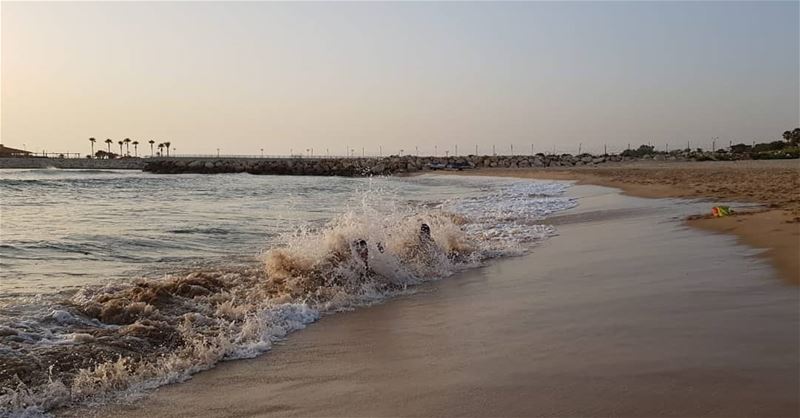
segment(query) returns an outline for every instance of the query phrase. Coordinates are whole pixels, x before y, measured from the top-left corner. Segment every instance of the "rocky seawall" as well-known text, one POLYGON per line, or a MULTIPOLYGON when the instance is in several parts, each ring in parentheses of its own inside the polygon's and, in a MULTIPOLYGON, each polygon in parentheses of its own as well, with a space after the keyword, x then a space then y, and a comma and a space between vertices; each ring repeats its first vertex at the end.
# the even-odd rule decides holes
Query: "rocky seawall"
POLYGON ((532 156, 477 156, 441 157, 394 156, 379 158, 273 158, 269 159, 221 158, 170 158, 147 160, 144 170, 149 172, 167 174, 190 173, 242 173, 280 175, 314 175, 347 176, 387 175, 449 168, 454 169, 487 168, 565 167, 603 164, 609 162, 631 161, 635 159, 616 155, 606 156, 599 156, 546 155, 540 154, 532 156))
POLYGON ((30 169, 47 168, 70 169, 119 169, 142 170, 145 166, 145 159, 139 158, 106 159, 70 158, 12 157, 10 158, 0 158, 0 169, 30 169))

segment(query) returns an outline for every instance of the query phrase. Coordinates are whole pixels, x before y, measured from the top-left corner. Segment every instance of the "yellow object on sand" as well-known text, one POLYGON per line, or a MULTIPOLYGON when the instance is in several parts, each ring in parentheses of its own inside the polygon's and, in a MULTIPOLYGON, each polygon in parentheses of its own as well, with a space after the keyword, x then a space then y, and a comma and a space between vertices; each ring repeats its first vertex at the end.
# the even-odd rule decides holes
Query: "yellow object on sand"
POLYGON ((733 214, 733 210, 731 209, 727 206, 716 206, 712 208, 712 215, 715 217, 720 217, 729 216, 733 214))

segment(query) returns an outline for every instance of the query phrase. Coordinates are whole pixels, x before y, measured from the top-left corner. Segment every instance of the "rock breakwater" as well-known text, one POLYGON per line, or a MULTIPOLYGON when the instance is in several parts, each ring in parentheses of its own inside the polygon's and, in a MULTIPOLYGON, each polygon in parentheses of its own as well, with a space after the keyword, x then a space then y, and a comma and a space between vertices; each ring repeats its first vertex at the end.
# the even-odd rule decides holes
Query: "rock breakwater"
POLYGON ((147 159, 144 166, 144 171, 167 174, 192 173, 212 174, 217 173, 241 173, 281 175, 359 176, 399 174, 441 169, 502 168, 532 168, 594 166, 610 163, 619 163, 633 161, 691 161, 746 160, 752 157, 747 153, 732 153, 720 150, 716 152, 681 150, 666 152, 658 152, 651 149, 645 151, 627 151, 620 154, 602 155, 580 154, 493 155, 487 156, 475 155, 442 157, 426 156, 398 156, 349 158, 343 157, 323 158, 305 157, 283 158, 263 158, 207 157, 203 158, 181 157, 147 159))
POLYGON ((631 158, 616 156, 598 156, 546 155, 541 154, 532 156, 482 156, 438 157, 392 156, 380 158, 284 158, 257 159, 235 158, 184 158, 156 159, 147 161, 143 170, 150 172, 166 174, 195 173, 213 174, 218 173, 241 173, 283 175, 360 176, 398 174, 440 169, 503 168, 560 167, 602 164, 608 162, 620 162, 631 158))

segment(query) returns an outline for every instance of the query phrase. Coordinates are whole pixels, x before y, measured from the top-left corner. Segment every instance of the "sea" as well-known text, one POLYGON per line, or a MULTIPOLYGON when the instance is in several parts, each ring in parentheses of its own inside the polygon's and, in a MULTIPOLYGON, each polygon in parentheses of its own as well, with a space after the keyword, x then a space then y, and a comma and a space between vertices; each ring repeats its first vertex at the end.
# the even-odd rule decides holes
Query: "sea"
POLYGON ((367 306, 417 291, 423 283, 447 278, 460 271, 485 265, 499 258, 523 255, 557 232, 545 218, 576 205, 575 200, 564 195, 569 183, 462 176, 430 176, 351 178, 231 174, 205 175, 160 175, 131 171, 37 169, 33 170, 0 170, 0 415, 40 415, 64 406, 106 402, 139 394, 168 383, 179 382, 222 361, 253 357, 268 351, 274 343, 326 315, 367 306))

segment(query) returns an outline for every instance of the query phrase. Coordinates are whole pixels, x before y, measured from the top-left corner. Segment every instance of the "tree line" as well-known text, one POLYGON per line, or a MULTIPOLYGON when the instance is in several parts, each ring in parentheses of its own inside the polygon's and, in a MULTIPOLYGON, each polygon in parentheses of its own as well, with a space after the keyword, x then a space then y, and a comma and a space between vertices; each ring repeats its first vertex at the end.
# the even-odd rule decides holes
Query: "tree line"
MULTIPOLYGON (((139 141, 128 138, 117 141, 119 148, 119 154, 112 152, 111 147, 114 142, 112 139, 108 138, 103 142, 107 145, 107 151, 99 150, 95 152, 94 147, 97 139, 93 137, 88 139, 91 145, 91 154, 87 156, 88 158, 109 159, 124 157, 129 158, 131 157, 138 158, 138 149, 139 141), (130 152, 130 145, 133 145, 134 151, 132 156, 130 152), (123 144, 125 147, 125 152, 123 152, 123 144)), ((171 142, 167 141, 156 144, 156 140, 150 140, 146 142, 150 145, 151 154, 149 155, 152 157, 157 155, 169 157, 171 142), (159 153, 155 153, 154 148, 159 148, 159 153)))
MULTIPOLYGON (((782 140, 777 140, 768 142, 747 144, 743 143, 733 144, 731 143, 729 147, 713 149, 709 151, 715 154, 730 154, 743 155, 753 159, 800 158, 800 128, 796 128, 790 131, 788 130, 782 134, 782 140)), ((625 150, 620 154, 623 156, 640 158, 646 155, 663 154, 678 154, 682 153, 695 154, 702 154, 709 152, 698 147, 694 150, 688 148, 669 151, 657 151, 653 145, 642 145, 637 148, 625 150)))

